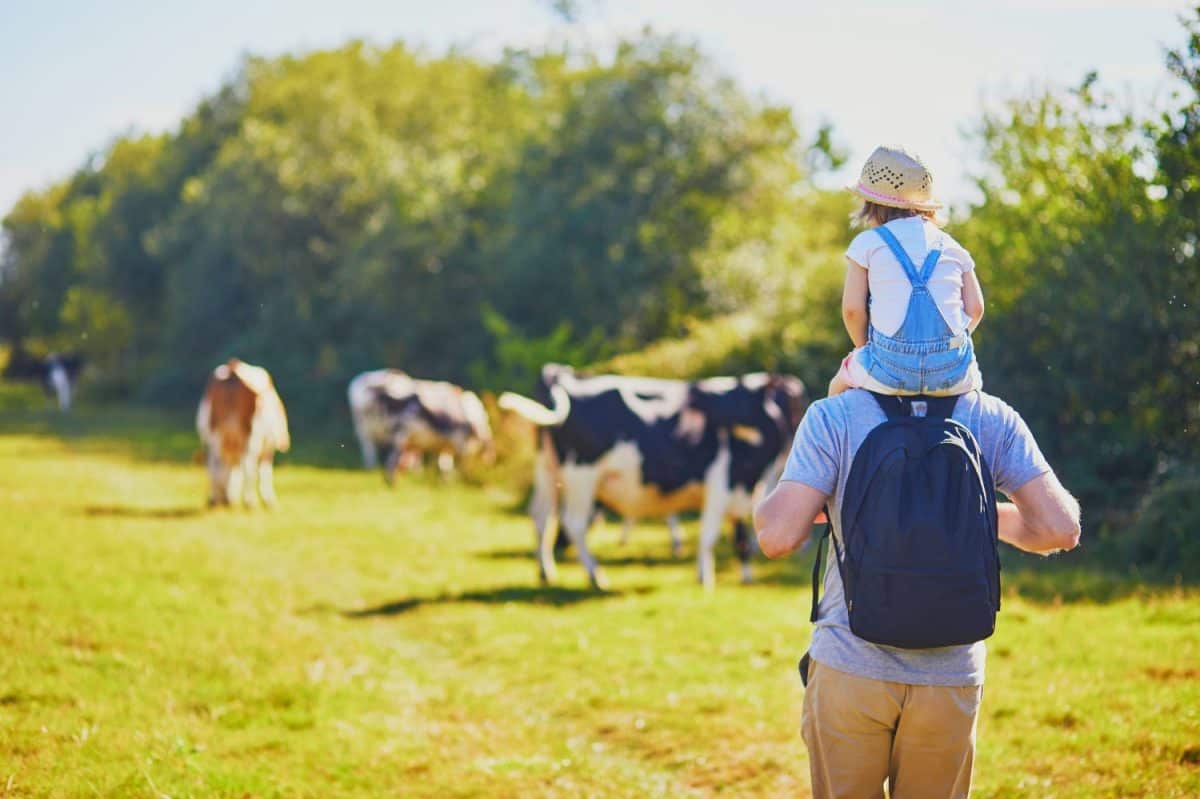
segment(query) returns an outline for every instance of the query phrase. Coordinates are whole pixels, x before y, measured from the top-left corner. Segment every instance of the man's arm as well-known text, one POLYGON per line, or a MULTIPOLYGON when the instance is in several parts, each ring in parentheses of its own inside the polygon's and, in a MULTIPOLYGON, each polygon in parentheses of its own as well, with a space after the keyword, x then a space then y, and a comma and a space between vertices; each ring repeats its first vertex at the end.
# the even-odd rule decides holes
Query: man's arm
POLYGON ((1048 472, 1028 481, 1011 495, 1012 503, 998 503, 999 539, 1023 551, 1047 555, 1057 551, 1074 549, 1078 544, 1081 535, 1079 503, 1061 484, 1053 472, 1048 472))
POLYGON ((814 520, 827 501, 827 495, 808 485, 784 479, 754 510, 754 524, 761 551, 769 558, 778 558, 791 553, 804 544, 810 536, 814 520))

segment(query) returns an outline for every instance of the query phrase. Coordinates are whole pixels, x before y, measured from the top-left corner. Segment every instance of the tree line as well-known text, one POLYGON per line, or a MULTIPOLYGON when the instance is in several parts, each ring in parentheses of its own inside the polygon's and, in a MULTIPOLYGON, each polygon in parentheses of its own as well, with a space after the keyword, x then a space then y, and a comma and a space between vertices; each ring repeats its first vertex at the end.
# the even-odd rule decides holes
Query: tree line
MULTIPOLYGON (((646 32, 605 55, 580 49, 510 50, 497 59, 354 42, 332 51, 245 60, 237 74, 167 134, 120 137, 59 183, 25 194, 3 219, 5 245, 0 266, 0 335, 14 351, 82 350, 94 365, 95 391, 142 401, 192 403, 207 370, 231 353, 270 367, 290 404, 317 416, 340 404, 346 379, 384 364, 489 389, 525 389, 544 360, 682 377, 765 368, 798 373, 818 395, 848 346, 837 312, 850 198, 817 188, 813 176, 842 163, 829 127, 802 132, 790 111, 747 94, 692 44, 646 32)), ((976 256, 989 308, 976 343, 987 387, 1019 408, 1099 528, 1130 543, 1121 551, 1145 563, 1200 562, 1200 549, 1189 532, 1200 519, 1200 314, 1200 9, 1181 23, 1181 42, 1163 61, 1180 93, 1166 111, 1117 102, 1093 74, 1071 89, 1048 86, 983 114, 971 138, 986 167, 976 178, 980 200, 957 215, 950 229, 976 256)))

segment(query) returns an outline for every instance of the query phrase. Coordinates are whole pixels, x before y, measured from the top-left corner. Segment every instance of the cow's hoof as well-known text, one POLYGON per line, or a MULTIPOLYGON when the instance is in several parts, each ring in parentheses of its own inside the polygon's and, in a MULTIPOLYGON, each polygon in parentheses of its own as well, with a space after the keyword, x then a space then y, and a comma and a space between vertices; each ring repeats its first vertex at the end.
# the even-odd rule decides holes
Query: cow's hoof
POLYGON ((598 570, 591 575, 591 585, 596 590, 606 592, 610 590, 610 585, 607 576, 601 571, 598 570))

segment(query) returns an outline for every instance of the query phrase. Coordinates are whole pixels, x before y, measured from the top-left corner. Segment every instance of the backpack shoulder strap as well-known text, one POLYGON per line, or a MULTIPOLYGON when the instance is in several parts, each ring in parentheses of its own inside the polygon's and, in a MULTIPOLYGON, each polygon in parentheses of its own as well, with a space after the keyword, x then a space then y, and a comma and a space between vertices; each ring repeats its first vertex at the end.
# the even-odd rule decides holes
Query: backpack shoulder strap
MULTIPOLYGON (((821 579, 821 569, 824 559, 824 545, 827 538, 832 538, 832 514, 828 504, 824 507, 827 521, 825 528, 818 539, 817 551, 814 560, 812 575, 812 598, 810 616, 810 622, 816 623, 819 616, 819 602, 821 579)), ((837 547, 836 538, 833 545, 837 547)))
POLYGON ((887 395, 875 392, 870 392, 889 420, 914 416, 930 418, 949 418, 954 411, 959 395, 943 396, 928 396, 924 395, 908 396, 887 395))
POLYGON ((892 395, 888 395, 872 391, 871 394, 885 415, 889 420, 903 417, 911 415, 910 410, 904 407, 903 397, 892 395))

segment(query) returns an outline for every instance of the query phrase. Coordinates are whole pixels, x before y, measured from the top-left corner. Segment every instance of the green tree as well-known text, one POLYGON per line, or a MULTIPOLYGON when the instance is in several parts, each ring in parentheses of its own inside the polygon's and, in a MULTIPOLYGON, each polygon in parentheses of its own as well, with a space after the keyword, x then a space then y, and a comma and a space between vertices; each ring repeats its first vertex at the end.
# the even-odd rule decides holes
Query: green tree
POLYGON ((978 261, 989 311, 977 335, 979 360, 989 389, 1011 401, 1026 416, 1050 456, 1100 519, 1106 509, 1129 509, 1156 469, 1180 447, 1181 416, 1159 400, 1175 365, 1172 300, 1181 290, 1180 275, 1165 231, 1171 211, 1149 177, 1156 151, 1134 114, 1117 107, 1097 89, 1093 75, 1069 94, 1050 91, 1011 103, 1006 110, 984 119, 979 136, 991 171, 978 182, 984 201, 974 208, 961 236, 978 261))

